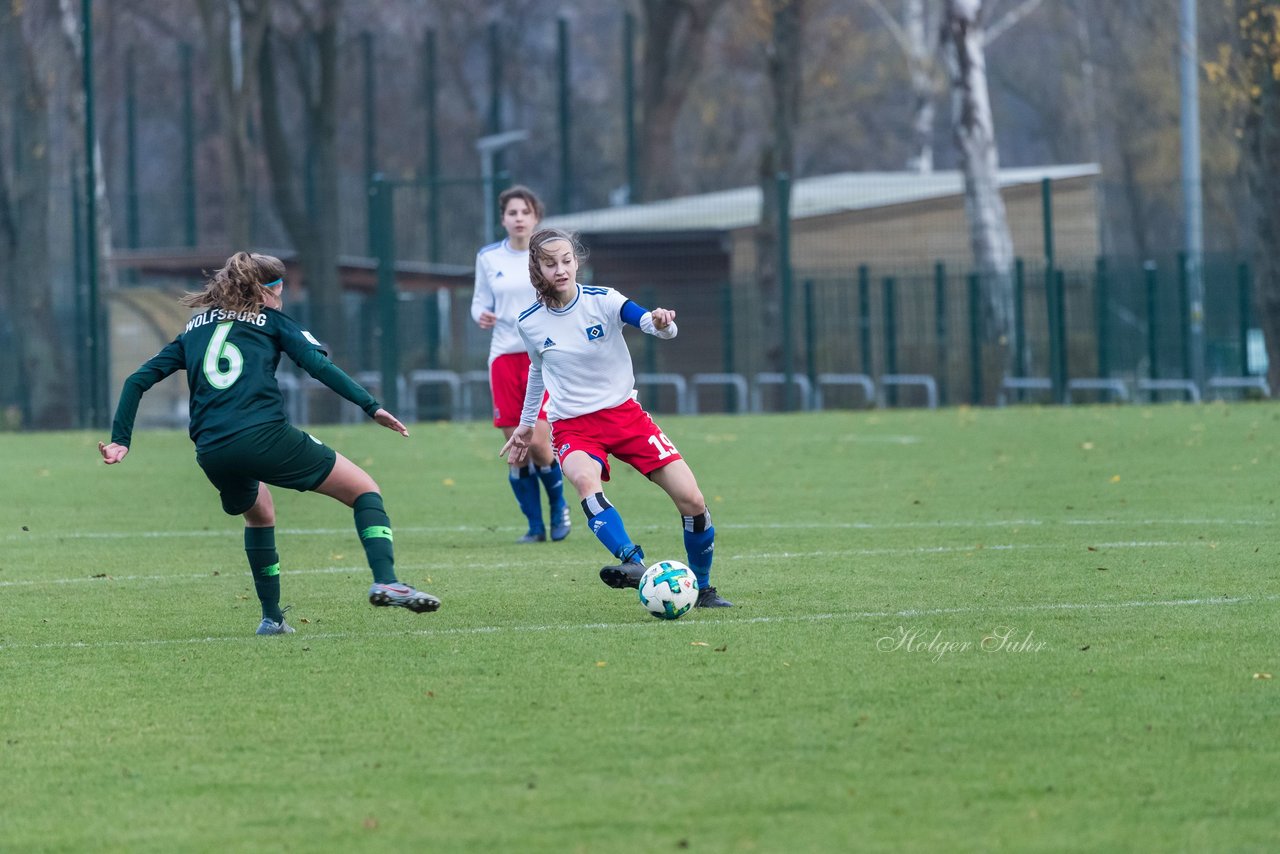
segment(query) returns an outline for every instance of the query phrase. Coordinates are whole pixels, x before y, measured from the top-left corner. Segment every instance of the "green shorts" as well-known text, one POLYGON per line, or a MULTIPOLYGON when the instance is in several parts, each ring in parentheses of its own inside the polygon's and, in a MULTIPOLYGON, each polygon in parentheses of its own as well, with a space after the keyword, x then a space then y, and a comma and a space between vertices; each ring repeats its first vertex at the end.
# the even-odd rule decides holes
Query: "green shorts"
POLYGON ((223 509, 228 515, 239 515, 248 511, 256 502, 260 482, 303 491, 312 491, 327 478, 336 463, 336 452, 308 434, 284 422, 252 428, 226 444, 210 450, 198 451, 196 459, 209 480, 219 491, 223 509))

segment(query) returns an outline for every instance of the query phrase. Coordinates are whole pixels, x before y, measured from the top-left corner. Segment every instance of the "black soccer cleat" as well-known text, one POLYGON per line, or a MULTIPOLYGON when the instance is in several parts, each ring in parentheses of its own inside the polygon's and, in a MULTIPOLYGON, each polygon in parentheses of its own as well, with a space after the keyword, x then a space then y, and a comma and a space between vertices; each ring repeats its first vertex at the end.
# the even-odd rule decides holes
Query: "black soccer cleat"
POLYGON ((603 567, 600 572, 600 578, 607 585, 616 589, 637 589, 646 569, 643 559, 643 552, 639 546, 634 546, 620 557, 622 562, 617 565, 603 567))
POLYGON ((608 586, 618 589, 638 589, 642 577, 646 569, 643 563, 631 561, 618 565, 603 567, 600 571, 600 578, 608 586))
POLYGON ((696 603, 696 607, 705 608, 719 608, 732 607, 732 603, 720 597, 714 586, 707 586, 699 589, 696 603))

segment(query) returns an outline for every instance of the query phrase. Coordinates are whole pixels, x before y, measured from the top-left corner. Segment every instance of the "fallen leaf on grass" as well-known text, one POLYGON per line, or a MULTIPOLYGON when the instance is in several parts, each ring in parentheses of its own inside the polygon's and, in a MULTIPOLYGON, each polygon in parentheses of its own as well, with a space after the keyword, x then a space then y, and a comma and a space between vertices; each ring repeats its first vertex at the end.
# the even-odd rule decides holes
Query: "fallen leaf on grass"
POLYGON ((721 652, 723 652, 727 650, 727 644, 726 644, 719 647, 716 647, 714 651, 721 652))
POLYGON ((1264 672, 1261 672, 1253 674, 1253 678, 1256 680, 1268 680, 1273 678, 1271 673, 1264 672))
POLYGON ((597 661, 595 666, 602 668, 606 666, 607 666, 607 662, 605 661, 597 661))
POLYGON ((696 646, 702 646, 704 647, 709 645, 708 643, 695 641, 696 642, 691 642, 691 645, 696 646))
POLYGON ((98 573, 91 576, 93 578, 104 578, 109 579, 112 577, 106 573, 98 573))

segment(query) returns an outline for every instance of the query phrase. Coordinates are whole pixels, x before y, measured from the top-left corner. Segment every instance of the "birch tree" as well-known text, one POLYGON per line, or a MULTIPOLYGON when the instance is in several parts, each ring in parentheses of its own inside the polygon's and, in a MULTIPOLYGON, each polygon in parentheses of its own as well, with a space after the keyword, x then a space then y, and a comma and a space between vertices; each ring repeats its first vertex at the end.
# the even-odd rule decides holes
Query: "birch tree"
POLYGON ((991 364, 1007 374, 1012 366, 1012 351, 1009 345, 1014 309, 1012 270, 1014 258, 1012 242, 998 180, 998 152, 987 84, 983 0, 946 0, 943 37, 951 87, 952 129, 963 173, 965 209, 974 261, 982 280, 984 336, 991 364))
MULTIPOLYGON (((942 8, 935 0, 901 0, 901 19, 895 17, 881 0, 864 0, 891 35, 901 51, 907 63, 911 89, 912 117, 912 151, 907 163, 907 169, 923 174, 933 172, 934 156, 933 143, 936 103, 942 89, 938 58, 941 32, 940 20, 942 8)), ((1024 0, 1019 5, 1010 10, 984 31, 984 43, 989 45, 1041 5, 1044 0, 1024 0)))

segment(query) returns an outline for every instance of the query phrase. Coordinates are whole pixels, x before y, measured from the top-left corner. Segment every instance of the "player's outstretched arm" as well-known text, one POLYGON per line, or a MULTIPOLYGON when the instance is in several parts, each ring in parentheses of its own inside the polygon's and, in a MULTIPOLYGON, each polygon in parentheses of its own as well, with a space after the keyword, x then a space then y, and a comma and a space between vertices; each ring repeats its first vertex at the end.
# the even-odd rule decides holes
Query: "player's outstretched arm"
POLYGON ((506 456, 511 464, 519 465, 526 459, 534 429, 532 425, 521 424, 515 430, 499 452, 499 456, 506 456))
POLYGON ((98 444, 98 448, 103 458, 104 463, 109 465, 121 462, 129 452, 128 446, 115 443, 105 444, 101 440, 98 444))
POLYGON ((404 424, 393 415, 384 409, 379 408, 372 416, 377 423, 387 428, 395 431, 406 437, 410 436, 404 424))

